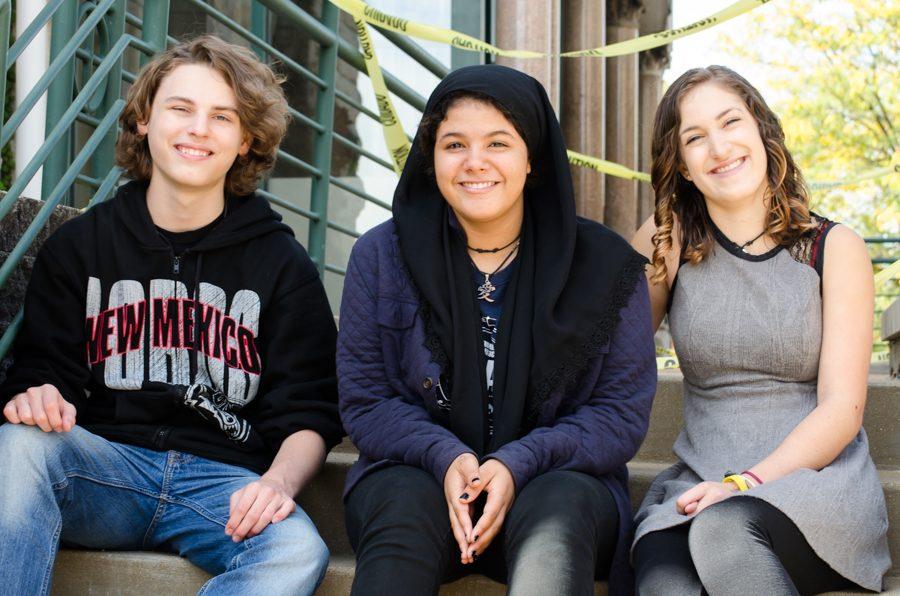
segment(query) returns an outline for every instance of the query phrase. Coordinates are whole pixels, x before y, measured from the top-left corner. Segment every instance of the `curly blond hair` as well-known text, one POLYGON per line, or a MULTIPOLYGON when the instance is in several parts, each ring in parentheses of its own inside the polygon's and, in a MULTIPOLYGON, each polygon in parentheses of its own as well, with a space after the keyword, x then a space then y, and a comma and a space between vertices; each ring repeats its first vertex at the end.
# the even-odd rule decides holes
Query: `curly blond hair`
POLYGON ((248 154, 237 157, 226 175, 225 192, 235 196, 247 195, 255 190, 261 177, 274 166, 278 147, 286 131, 290 118, 282 85, 285 79, 263 63, 247 48, 228 43, 213 35, 204 35, 174 46, 161 53, 145 66, 128 92, 125 106, 119 119, 122 129, 116 144, 116 163, 125 170, 127 177, 136 180, 149 180, 152 172, 152 160, 146 135, 139 134, 137 124, 148 122, 153 101, 163 79, 178 66, 189 64, 200 64, 208 66, 220 74, 231 87, 237 101, 237 110, 242 128, 250 143, 248 154))
POLYGON ((673 231, 678 220, 683 258, 695 265, 709 254, 714 242, 711 222, 703 195, 695 185, 684 177, 678 132, 681 124, 680 102, 689 91, 703 83, 716 82, 741 97, 757 124, 767 157, 767 182, 766 201, 769 207, 765 231, 778 245, 789 246, 803 233, 814 227, 809 210, 809 194, 802 176, 785 144, 785 136, 779 120, 756 89, 740 75, 726 67, 713 65, 689 70, 679 77, 666 91, 656 112, 652 136, 652 183, 655 193, 655 224, 652 283, 661 283, 667 276, 666 256, 673 248, 673 231))

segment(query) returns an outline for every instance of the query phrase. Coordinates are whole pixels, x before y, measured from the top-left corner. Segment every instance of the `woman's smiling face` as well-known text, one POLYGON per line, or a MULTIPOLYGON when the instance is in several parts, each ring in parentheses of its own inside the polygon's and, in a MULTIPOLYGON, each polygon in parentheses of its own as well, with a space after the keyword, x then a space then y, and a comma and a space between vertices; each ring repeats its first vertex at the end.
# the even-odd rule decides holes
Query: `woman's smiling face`
POLYGON ((682 174, 695 185, 708 201, 725 204, 762 198, 767 187, 767 156, 756 121, 740 96, 723 86, 711 81, 699 85, 684 95, 680 103, 679 149, 683 166, 682 174))
POLYGON ((509 120, 494 105, 471 98, 457 100, 447 111, 446 117, 439 125, 435 136, 434 167, 437 186, 465 229, 503 227, 515 218, 521 221, 524 209, 524 186, 527 175, 531 170, 526 143, 509 120))

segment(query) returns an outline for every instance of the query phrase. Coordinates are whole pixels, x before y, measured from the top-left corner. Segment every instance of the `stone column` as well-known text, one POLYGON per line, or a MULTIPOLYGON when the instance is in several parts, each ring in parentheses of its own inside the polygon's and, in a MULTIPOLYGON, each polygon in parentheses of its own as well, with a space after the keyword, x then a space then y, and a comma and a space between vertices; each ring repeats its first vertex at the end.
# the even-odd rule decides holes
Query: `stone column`
MULTIPOLYGON (((608 59, 606 77, 606 159, 634 169, 638 167, 637 127, 638 123, 638 54, 628 54, 608 59)), ((637 182, 611 176, 606 177, 606 197, 604 223, 628 239, 637 228, 637 182)), ((638 19, 644 4, 639 0, 608 0, 606 4, 607 22, 607 45, 637 37, 639 30, 638 19)))
MULTIPOLYGON (((567 147, 578 152, 600 158, 605 158, 605 104, 604 97, 605 61, 601 58, 563 58, 562 63, 562 94, 560 116, 567 147)), ((605 2, 597 0, 569 0, 565 2, 562 16, 563 28, 563 51, 573 51, 603 46, 605 42, 606 24, 605 2)), ((577 214, 598 221, 603 221, 605 202, 605 180, 602 174, 592 169, 572 166, 577 214)))
MULTIPOLYGON (((671 44, 640 53, 639 106, 639 170, 649 173, 652 165, 651 156, 652 130, 656 109, 663 95, 662 76, 670 62, 671 44)), ((644 35, 658 32, 671 28, 671 0, 653 0, 645 2, 646 8, 640 19, 640 34, 644 35)), ((649 183, 638 183, 638 225, 653 214, 655 201, 653 190, 649 183)))
MULTIPOLYGON (((663 94, 662 74, 669 64, 669 45, 640 53, 640 93, 639 116, 639 169, 644 172, 650 173, 652 164, 651 154, 652 132, 655 113, 663 94)), ((638 186, 638 226, 647 218, 653 214, 655 202, 652 186, 648 183, 641 182, 638 186)))
POLYGON ((495 27, 495 45, 505 49, 518 49, 542 52, 550 55, 539 59, 496 58, 496 63, 511 67, 530 74, 543 84, 558 115, 560 111, 560 59, 557 55, 560 47, 560 0, 496 0, 495 27))

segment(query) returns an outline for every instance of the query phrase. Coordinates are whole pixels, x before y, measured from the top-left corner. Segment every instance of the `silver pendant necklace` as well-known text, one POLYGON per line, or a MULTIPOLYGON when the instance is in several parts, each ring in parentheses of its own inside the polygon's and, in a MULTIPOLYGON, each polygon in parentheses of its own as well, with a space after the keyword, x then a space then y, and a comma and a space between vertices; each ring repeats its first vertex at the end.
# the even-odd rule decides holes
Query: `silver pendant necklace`
POLYGON ((476 298, 487 302, 492 303, 495 301, 491 298, 491 293, 497 289, 491 282, 491 277, 503 268, 511 258, 517 251, 519 244, 518 239, 512 249, 494 271, 489 273, 478 271, 484 275, 485 279, 483 283, 476 288, 476 298))

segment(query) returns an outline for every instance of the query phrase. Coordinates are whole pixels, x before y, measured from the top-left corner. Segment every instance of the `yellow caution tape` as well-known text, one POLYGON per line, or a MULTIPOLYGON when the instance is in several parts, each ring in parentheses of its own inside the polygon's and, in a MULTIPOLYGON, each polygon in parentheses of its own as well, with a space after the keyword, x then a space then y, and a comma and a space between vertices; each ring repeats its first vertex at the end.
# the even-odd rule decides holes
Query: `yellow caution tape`
POLYGON ((461 49, 486 53, 502 56, 520 58, 537 58, 545 55, 539 52, 515 50, 504 50, 473 37, 450 29, 423 24, 387 14, 372 7, 361 0, 329 0, 335 5, 357 18, 361 18, 379 27, 418 38, 447 44, 461 49))
POLYGON ((680 28, 659 32, 597 48, 577 51, 564 52, 559 56, 566 57, 579 57, 583 56, 604 57, 611 57, 634 53, 666 45, 677 39, 699 32, 741 15, 769 2, 771 0, 739 0, 720 11, 706 18, 680 28))
MULTIPOLYGON (((539 58, 547 56, 547 53, 523 50, 505 50, 473 37, 451 29, 418 23, 410 20, 385 13, 370 6, 362 0, 330 0, 335 5, 358 18, 362 18, 370 23, 379 27, 418 38, 450 45, 460 49, 514 58, 539 58)), ((675 40, 709 28, 747 12, 771 0, 739 0, 724 9, 706 18, 683 27, 656 33, 597 48, 553 54, 565 57, 579 57, 583 56, 610 57, 634 53, 668 44, 675 40)))
MULTIPOLYGON (((410 149, 410 145, 395 110, 374 50, 374 45, 366 25, 367 21, 398 32, 435 41, 442 41, 466 49, 475 49, 457 44, 470 43, 462 38, 481 45, 478 50, 505 56, 530 57, 541 55, 534 52, 506 51, 448 29, 424 25, 389 15, 371 7, 361 0, 329 0, 353 16, 365 59, 366 69, 374 89, 385 140, 396 172, 400 174, 410 149)), ((643 37, 602 48, 562 54, 566 56, 584 55, 609 56, 623 54, 624 44, 640 43, 637 51, 665 44, 647 45, 656 36, 671 40, 707 28, 736 16, 771 0, 740 0, 722 11, 692 25, 643 37)), ((608 175, 650 183, 650 175, 613 162, 571 151, 567 152, 569 161, 574 165, 590 168, 608 175)), ((900 171, 900 151, 893 156, 892 165, 846 181, 810 184, 815 189, 846 185, 900 171)))
MULTIPOLYGON (((342 9, 350 13, 354 18, 356 28, 364 56, 367 73, 373 85, 386 144, 394 164, 394 168, 398 175, 402 172, 403 166, 410 149, 410 145, 397 115, 381 70, 368 29, 365 16, 366 5, 359 0, 331 0, 342 9)), ((569 151, 569 161, 573 164, 594 169, 607 174, 633 180, 649 181, 649 175, 612 162, 569 151)))
POLYGON ((405 162, 410 150, 410 146, 394 107, 375 53, 375 49, 362 13, 362 9, 354 7, 352 10, 346 9, 354 18, 355 24, 365 61, 366 70, 374 89, 384 136, 395 170, 398 175, 402 172, 405 162))
POLYGON ((633 170, 619 164, 575 152, 568 149, 567 153, 569 162, 575 165, 590 168, 606 174, 618 177, 646 182, 650 182, 650 175, 646 173, 633 170))

